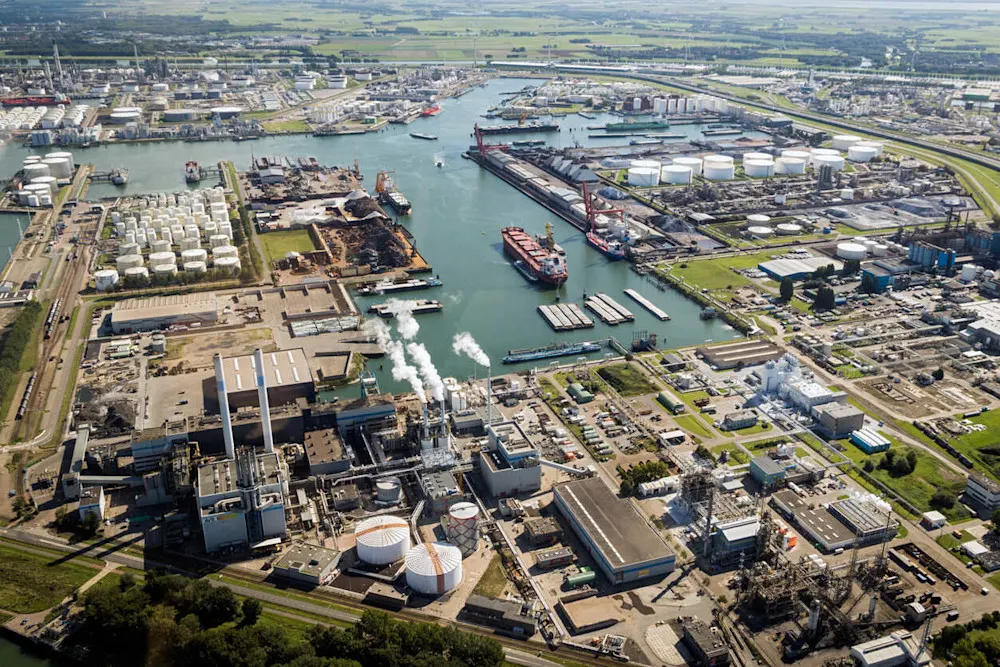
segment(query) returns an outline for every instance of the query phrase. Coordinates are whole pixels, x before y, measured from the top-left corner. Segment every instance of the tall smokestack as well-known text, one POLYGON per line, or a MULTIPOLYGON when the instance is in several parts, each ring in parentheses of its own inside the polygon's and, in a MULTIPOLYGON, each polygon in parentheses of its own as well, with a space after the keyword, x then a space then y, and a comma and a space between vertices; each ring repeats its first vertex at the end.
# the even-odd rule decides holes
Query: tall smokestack
POLYGON ((222 355, 217 353, 214 357, 215 369, 217 388, 226 454, 229 459, 235 459, 235 449, 227 391, 225 381, 222 355))
POLYGON ((487 366, 488 370, 487 387, 486 397, 488 409, 487 414, 487 426, 492 425, 492 411, 491 388, 491 366, 487 366))
POLYGON ((259 347, 254 353, 256 378, 262 425, 265 450, 268 453, 273 453, 274 446, 271 421, 269 411, 269 405, 267 393, 267 387, 265 378, 263 352, 259 347))

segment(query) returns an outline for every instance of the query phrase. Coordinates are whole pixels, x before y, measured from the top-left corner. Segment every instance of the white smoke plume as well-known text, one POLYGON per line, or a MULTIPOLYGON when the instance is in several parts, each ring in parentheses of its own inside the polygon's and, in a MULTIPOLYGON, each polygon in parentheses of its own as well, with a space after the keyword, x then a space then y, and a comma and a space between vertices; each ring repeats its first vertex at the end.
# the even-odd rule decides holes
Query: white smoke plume
POLYGON ((433 363, 431 356, 424 345, 421 343, 410 342, 405 346, 410 356, 416 363, 423 381, 429 389, 434 400, 441 403, 444 399, 444 384, 439 373, 433 363))
POLYGON ((392 364, 392 377, 398 382, 408 382, 422 403, 426 401, 425 389, 417 370, 407 362, 403 344, 392 339, 389 328, 381 319, 369 319, 364 322, 362 329, 368 334, 374 337, 380 349, 387 354, 392 364))
POLYGON ((404 340, 410 340, 414 338, 419 331, 420 326, 413 315, 413 310, 415 306, 414 301, 407 301, 391 298, 386 302, 387 310, 395 316, 397 323, 397 331, 404 340))
POLYGON ((489 358, 469 332, 462 332, 455 335, 453 341, 453 350, 455 354, 467 356, 478 364, 485 367, 490 367, 490 362, 489 358))

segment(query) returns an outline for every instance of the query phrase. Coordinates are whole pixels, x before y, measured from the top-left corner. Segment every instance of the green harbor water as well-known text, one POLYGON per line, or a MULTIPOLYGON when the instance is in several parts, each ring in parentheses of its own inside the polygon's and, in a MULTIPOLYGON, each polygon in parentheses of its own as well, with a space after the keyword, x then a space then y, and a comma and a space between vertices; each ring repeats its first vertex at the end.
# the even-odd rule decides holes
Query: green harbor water
MULTIPOLYGON (((73 150, 77 163, 94 163, 98 171, 127 166, 131 177, 125 189, 103 184, 90 185, 86 199, 186 189, 182 170, 187 159, 209 166, 223 159, 233 160, 239 169, 247 168, 253 155, 313 156, 327 165, 348 165, 358 158, 369 190, 373 189, 378 170, 394 170, 396 185, 413 203, 413 213, 402 221, 415 237, 417 247, 443 281, 444 287, 404 294, 401 298, 436 298, 444 303, 444 312, 417 316, 421 328, 416 340, 425 343, 442 376, 467 377, 475 372, 471 361, 455 356, 450 348, 453 335, 466 330, 476 338, 499 369, 500 358, 511 349, 546 345, 552 342, 598 340, 614 336, 627 346, 636 330, 658 334, 660 345, 673 347, 734 338, 739 334, 720 321, 701 321, 697 305, 671 290, 662 291, 631 271, 625 262, 612 263, 586 245, 583 234, 498 178, 460 155, 471 145, 473 124, 501 124, 481 117, 507 91, 516 91, 532 81, 502 78, 459 98, 442 101, 443 112, 434 118, 422 118, 408 126, 389 126, 379 133, 335 137, 289 136, 242 142, 120 144, 73 150), (542 290, 527 282, 502 254, 500 229, 513 224, 540 235, 550 221, 557 241, 565 250, 570 280, 558 290, 542 290), (634 313, 636 322, 612 327, 595 320, 595 328, 561 333, 553 332, 535 308, 541 304, 572 301, 582 305, 582 295, 600 291, 609 295, 634 313), (622 293, 625 288, 634 288, 672 316, 662 323, 622 293), (438 135, 438 142, 410 138, 410 131, 438 135), (443 159, 444 168, 435 168, 435 159, 443 159)), ((627 140, 589 140, 587 126, 622 120, 605 114, 592 121, 575 114, 558 119, 561 132, 502 136, 491 141, 543 138, 555 146, 627 144, 627 140)), ((13 175, 28 152, 43 153, 9 145, 0 149, 0 174, 13 175)), ((0 220, 0 263, 6 259, 6 245, 17 239, 17 225, 6 216, 0 220)), ((389 377, 389 364, 371 363, 385 390, 403 389, 389 377)), ((698 126, 678 125, 670 131, 700 138, 698 126)), ((362 309, 383 298, 358 300, 362 309)))
POLYGON ((0 638, 0 664, 4 667, 58 667, 60 663, 30 652, 18 645, 4 638, 0 638))

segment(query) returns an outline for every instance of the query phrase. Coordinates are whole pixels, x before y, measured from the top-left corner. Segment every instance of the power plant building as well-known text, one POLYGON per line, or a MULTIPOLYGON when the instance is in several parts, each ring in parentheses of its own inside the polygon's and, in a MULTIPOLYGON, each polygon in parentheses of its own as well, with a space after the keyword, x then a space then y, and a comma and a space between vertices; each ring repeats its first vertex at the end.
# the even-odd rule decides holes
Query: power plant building
MULTIPOLYGON (((268 400, 269 405, 286 405, 302 398, 311 403, 315 401, 316 395, 315 382, 303 348, 296 348, 266 353, 262 353, 264 378, 267 386, 268 400)), ((223 366, 230 408, 237 409, 258 405, 258 400, 256 358, 254 354, 223 358, 223 366)), ((205 392, 209 401, 218 402, 217 392, 210 388, 205 392)))
POLYGON ((556 505, 609 581, 615 584, 626 583, 669 573, 674 569, 676 556, 660 536, 646 521, 629 501, 617 498, 600 478, 595 477, 557 485, 553 490, 556 505))
POLYGON ((539 454, 519 425, 514 422, 505 422, 488 426, 487 431, 489 439, 488 447, 480 453, 480 472, 491 495, 495 497, 502 497, 534 492, 541 488, 542 473, 539 461, 539 454))

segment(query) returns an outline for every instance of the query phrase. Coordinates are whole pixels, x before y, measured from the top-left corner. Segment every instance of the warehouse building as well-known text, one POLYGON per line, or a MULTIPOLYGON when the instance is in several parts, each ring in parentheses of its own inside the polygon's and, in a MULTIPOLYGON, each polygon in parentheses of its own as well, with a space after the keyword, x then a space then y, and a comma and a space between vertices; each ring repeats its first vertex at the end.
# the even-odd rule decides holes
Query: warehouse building
POLYGON ((477 594, 470 594, 463 609, 464 617, 469 621, 492 628, 503 633, 519 637, 530 637, 536 632, 537 624, 536 619, 528 613, 528 610, 524 604, 506 600, 501 600, 487 597, 477 594))
POLYGON ((754 339, 707 347, 698 348, 696 352, 701 357, 712 367, 721 370, 726 370, 742 366, 749 366, 763 363, 780 358, 783 353, 781 349, 768 341, 754 339))
POLYGON ((906 631, 901 630, 892 633, 887 636, 856 645, 851 648, 851 655, 859 667, 928 667, 932 662, 930 651, 926 646, 922 646, 920 638, 906 631))
POLYGON ((810 540, 826 552, 832 552, 840 548, 850 547, 855 541, 854 533, 822 505, 810 510, 809 504, 791 490, 781 490, 773 495, 770 502, 778 512, 791 522, 810 540))
POLYGON ((890 448, 891 443, 886 437, 872 429, 868 428, 864 428, 850 432, 850 441, 867 454, 872 454, 885 451, 890 448))
POLYGON ((676 557, 670 548, 629 501, 617 498, 600 478, 595 477, 554 486, 555 503, 608 580, 614 584, 625 583, 669 573, 674 569, 676 557))
POLYGON ((864 428, 864 412, 852 405, 845 403, 826 403, 813 408, 813 415, 817 422, 819 428, 827 437, 835 439, 846 437, 852 432, 864 428))
POLYGON ((111 329, 114 334, 125 334, 165 329, 171 327, 185 325, 212 326, 218 322, 218 303, 215 294, 202 292, 188 294, 123 300, 116 303, 111 312, 111 329))
POLYGON ((787 277, 793 280, 800 280, 807 277, 818 269, 832 264, 835 271, 839 272, 843 267, 842 262, 825 257, 805 257, 803 258, 782 258, 759 263, 758 268, 773 279, 779 282, 787 277))
MULTIPOLYGON (((316 400, 316 385, 305 353, 302 348, 263 353, 263 371, 267 389, 268 402, 271 407, 294 403, 301 397, 311 404, 316 400)), ((223 358, 223 365, 230 409, 237 410, 241 408, 258 406, 257 371, 254 354, 223 358)), ((217 383, 211 377, 203 384, 208 410, 218 410, 217 383)))
POLYGON ((274 575, 294 582, 311 586, 320 586, 329 583, 333 578, 340 560, 341 552, 319 546, 302 543, 297 543, 283 553, 273 565, 273 571, 274 575))
POLYGON ((723 430, 732 431, 752 427, 757 423, 758 417, 756 411, 748 409, 746 410, 739 410, 725 415, 721 426, 723 430))
POLYGON ((855 535, 862 546, 873 544, 893 539, 896 535, 900 525, 898 521, 892 519, 891 513, 879 507, 871 500, 853 498, 849 498, 829 504, 829 513, 840 520, 855 535))
POLYGON ((750 466, 751 477, 760 484, 763 488, 768 489, 778 485, 786 479, 786 464, 773 458, 769 454, 765 454, 751 459, 750 466))

